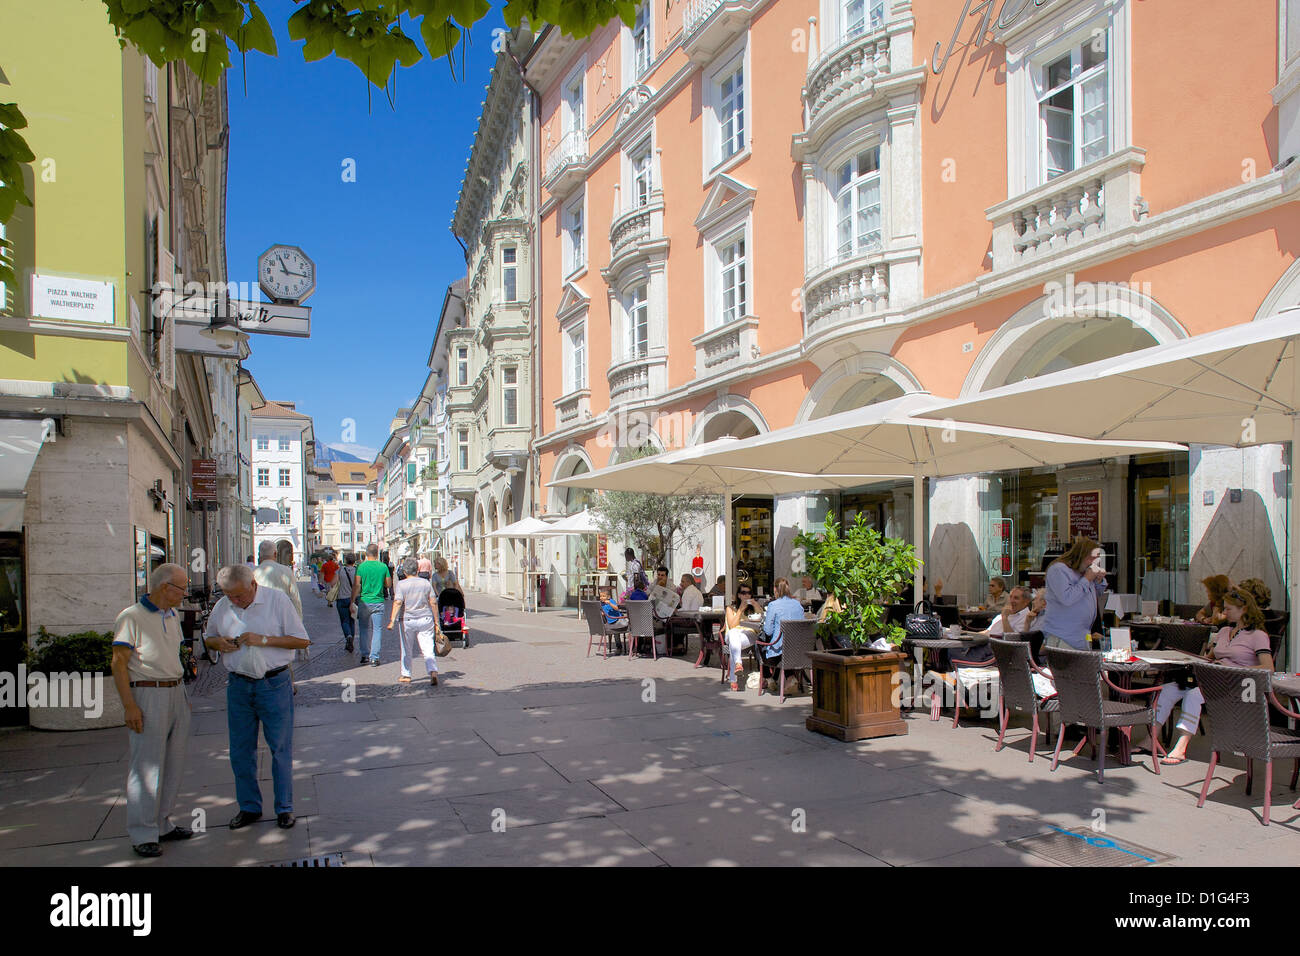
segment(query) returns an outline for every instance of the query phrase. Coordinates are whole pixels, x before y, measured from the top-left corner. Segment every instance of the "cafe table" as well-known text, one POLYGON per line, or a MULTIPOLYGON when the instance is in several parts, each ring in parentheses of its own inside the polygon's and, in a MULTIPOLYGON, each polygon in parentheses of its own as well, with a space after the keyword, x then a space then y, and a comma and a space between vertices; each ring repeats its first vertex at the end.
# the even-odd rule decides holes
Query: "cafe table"
POLYGON ((908 707, 918 707, 918 696, 917 691, 921 688, 923 675, 922 670, 922 659, 925 651, 949 651, 959 649, 964 649, 987 644, 989 635, 980 633, 963 631, 960 636, 955 638, 948 636, 949 632, 943 631, 940 638, 915 638, 905 637, 902 643, 903 652, 910 655, 910 649, 920 649, 923 653, 914 657, 913 668, 912 695, 908 702, 908 707))
MULTIPOLYGON (((1103 657, 1102 670, 1120 688, 1131 689, 1133 675, 1139 673, 1153 673, 1167 679, 1177 672, 1189 668, 1192 662, 1205 660, 1199 657, 1172 650, 1143 650, 1128 661, 1110 661, 1103 657)), ((1131 764, 1131 744, 1128 734, 1120 733, 1118 751, 1120 765, 1127 766, 1131 764)), ((1156 702, 1151 698, 1151 707, 1156 702)))

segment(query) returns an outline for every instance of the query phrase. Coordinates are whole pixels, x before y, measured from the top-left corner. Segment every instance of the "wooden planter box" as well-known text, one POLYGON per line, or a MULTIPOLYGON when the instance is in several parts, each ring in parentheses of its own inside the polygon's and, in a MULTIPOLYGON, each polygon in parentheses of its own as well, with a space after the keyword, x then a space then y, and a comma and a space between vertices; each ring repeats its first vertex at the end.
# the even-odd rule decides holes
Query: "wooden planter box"
POLYGON ((899 685, 894 676, 909 658, 900 652, 866 652, 851 649, 809 652, 813 667, 813 713, 806 720, 806 728, 845 741, 850 741, 881 736, 907 734, 907 726, 895 701, 899 685))

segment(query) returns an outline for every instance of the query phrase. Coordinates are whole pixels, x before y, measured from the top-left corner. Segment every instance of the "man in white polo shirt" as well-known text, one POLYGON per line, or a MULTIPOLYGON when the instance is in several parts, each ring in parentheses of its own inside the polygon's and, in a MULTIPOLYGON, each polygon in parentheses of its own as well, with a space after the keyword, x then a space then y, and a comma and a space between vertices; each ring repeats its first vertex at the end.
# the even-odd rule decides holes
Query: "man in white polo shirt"
POLYGON ((134 852, 143 857, 158 857, 163 853, 159 842, 188 839, 194 834, 190 828, 174 825, 170 819, 184 770, 191 712, 184 685, 179 650, 183 637, 176 609, 188 592, 186 569, 176 564, 162 564, 149 575, 150 592, 118 615, 114 628, 112 672, 117 692, 123 703, 130 749, 127 789, 128 831, 134 852))
POLYGON ((222 652, 221 660, 230 673, 227 686, 227 711, 231 762, 240 810, 230 824, 230 829, 242 829, 262 816, 262 797, 257 778, 257 743, 259 723, 271 754, 277 825, 286 829, 294 826, 292 782, 292 740, 294 717, 292 682, 288 668, 297 649, 308 647, 312 641, 285 593, 258 585, 252 570, 241 564, 222 568, 216 579, 224 594, 211 613, 204 638, 208 647, 222 652))

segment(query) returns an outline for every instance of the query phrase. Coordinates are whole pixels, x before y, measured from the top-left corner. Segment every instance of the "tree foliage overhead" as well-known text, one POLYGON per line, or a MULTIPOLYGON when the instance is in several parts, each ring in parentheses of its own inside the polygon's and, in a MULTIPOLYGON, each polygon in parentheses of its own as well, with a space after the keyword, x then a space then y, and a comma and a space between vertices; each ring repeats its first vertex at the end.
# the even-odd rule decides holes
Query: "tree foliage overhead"
MULTIPOLYGON (((630 540, 639 554, 648 553, 657 559, 664 560, 676 539, 693 537, 716 521, 721 514, 721 496, 710 494, 663 495, 636 492, 606 491, 596 495, 590 510, 602 532, 617 540, 630 540)), ((657 451, 649 445, 623 455, 621 461, 628 461, 653 455, 657 451)))
MULTIPOLYGON (((469 30, 491 12, 489 0, 296 0, 297 8, 287 19, 289 39, 303 42, 302 55, 309 63, 333 55, 354 63, 373 86, 386 87, 399 65, 410 68, 427 56, 431 60, 446 58, 455 78, 454 51, 469 38, 469 30)), ((122 48, 129 43, 159 67, 181 60, 204 82, 214 86, 232 63, 232 52, 278 54, 274 31, 256 0, 102 0, 122 48)), ((572 36, 584 37, 617 16, 630 27, 635 22, 636 0, 506 0, 501 11, 505 24, 512 30, 526 19, 536 30, 547 23, 572 36)), ((32 205, 23 188, 22 166, 35 158, 20 132, 27 124, 15 103, 0 103, 0 223, 8 223, 17 204, 32 205)), ((0 240, 0 281, 14 282, 5 244, 0 240)))

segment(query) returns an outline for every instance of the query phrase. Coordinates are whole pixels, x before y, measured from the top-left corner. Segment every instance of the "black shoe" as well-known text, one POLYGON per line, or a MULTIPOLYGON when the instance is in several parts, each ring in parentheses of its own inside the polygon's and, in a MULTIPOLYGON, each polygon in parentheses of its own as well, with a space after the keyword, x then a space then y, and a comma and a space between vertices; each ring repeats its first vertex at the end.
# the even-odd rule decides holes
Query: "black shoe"
POLYGON ((173 829, 160 836, 159 842, 166 842, 180 840, 188 840, 192 838, 194 833, 192 828, 176 826, 173 829))
POLYGON ((354 650, 354 646, 353 642, 349 640, 345 645, 345 651, 351 654, 354 650))
POLYGON ((161 846, 156 842, 149 842, 132 846, 132 850, 141 857, 152 858, 160 857, 163 852, 161 846))
POLYGON ((241 810, 230 822, 229 828, 233 830, 237 830, 245 827, 259 820, 262 816, 260 812, 256 813, 241 810))
POLYGON ((277 813, 277 826, 282 829, 291 829, 295 824, 295 817, 291 812, 277 813))

